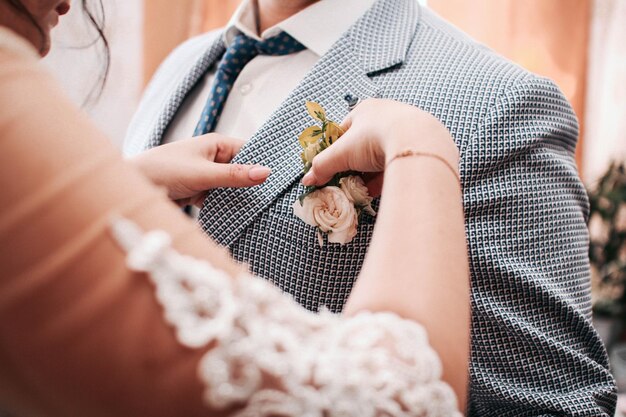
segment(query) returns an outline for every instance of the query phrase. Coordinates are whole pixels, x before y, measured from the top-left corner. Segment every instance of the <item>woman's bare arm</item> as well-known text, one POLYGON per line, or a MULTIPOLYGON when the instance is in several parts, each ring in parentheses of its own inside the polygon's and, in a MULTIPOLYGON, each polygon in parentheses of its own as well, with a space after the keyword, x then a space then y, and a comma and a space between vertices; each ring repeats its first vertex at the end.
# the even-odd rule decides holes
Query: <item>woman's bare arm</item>
POLYGON ((470 315, 469 284, 469 272, 460 184, 457 176, 458 152, 447 129, 432 116, 415 108, 392 101, 368 100, 359 105, 344 123, 347 133, 333 145, 314 159, 312 173, 303 181, 307 184, 322 184, 336 173, 350 170, 368 172, 382 171, 389 164, 385 169, 380 208, 373 236, 364 265, 346 306, 345 313, 354 314, 362 310, 381 311, 392 311, 423 324, 428 331, 432 345, 441 356, 444 367, 444 378, 455 390, 461 405, 465 404, 468 380, 470 315), (396 155, 407 150, 418 151, 429 155, 411 156, 396 159, 389 163, 396 155))

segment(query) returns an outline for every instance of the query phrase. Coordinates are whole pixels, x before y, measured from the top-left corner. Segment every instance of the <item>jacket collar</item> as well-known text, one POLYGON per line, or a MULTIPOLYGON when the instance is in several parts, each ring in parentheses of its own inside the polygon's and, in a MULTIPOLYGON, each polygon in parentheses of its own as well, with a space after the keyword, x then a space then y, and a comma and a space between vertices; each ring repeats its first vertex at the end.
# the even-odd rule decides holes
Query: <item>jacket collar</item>
POLYGON ((191 66, 178 81, 174 81, 174 88, 169 95, 168 99, 164 102, 160 112, 152 130, 149 135, 145 148, 149 149, 160 145, 168 128, 187 96, 196 85, 209 70, 220 60, 226 49, 226 47, 223 41, 222 32, 218 31, 213 34, 208 46, 198 60, 191 65, 191 66))
POLYGON ((416 32, 422 9, 416 0, 378 0, 368 12, 347 31, 346 37, 350 39, 354 53, 365 73, 370 75, 402 64, 405 60, 411 43, 416 32))

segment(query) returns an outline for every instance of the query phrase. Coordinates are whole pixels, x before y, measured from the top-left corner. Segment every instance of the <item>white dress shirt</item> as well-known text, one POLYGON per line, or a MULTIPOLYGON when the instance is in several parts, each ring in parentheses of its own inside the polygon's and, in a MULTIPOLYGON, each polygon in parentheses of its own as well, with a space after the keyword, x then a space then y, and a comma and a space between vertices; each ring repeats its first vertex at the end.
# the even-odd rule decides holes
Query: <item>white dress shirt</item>
MULTIPOLYGON (((321 0, 263 32, 259 38, 256 26, 255 2, 251 0, 244 0, 227 25, 223 36, 227 47, 239 32, 256 39, 266 39, 284 31, 304 45, 307 49, 290 55, 278 56, 260 55, 254 58, 245 66, 236 80, 224 106, 221 116, 214 131, 227 136, 248 140, 263 124, 287 97, 316 63, 331 47, 373 4, 376 0, 321 0)), ((187 98, 165 134, 163 143, 188 138, 192 136, 210 93, 214 75, 214 70, 205 75, 187 98)))

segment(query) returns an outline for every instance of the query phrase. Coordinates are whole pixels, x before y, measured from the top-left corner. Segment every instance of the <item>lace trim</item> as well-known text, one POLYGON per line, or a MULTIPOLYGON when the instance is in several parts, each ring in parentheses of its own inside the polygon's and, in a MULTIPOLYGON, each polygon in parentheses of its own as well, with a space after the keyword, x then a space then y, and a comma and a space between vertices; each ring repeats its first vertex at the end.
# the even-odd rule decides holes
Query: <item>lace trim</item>
POLYGON ((441 380, 441 365, 437 355, 429 346, 425 330, 415 323, 389 313, 362 313, 351 318, 336 316, 326 310, 317 315, 307 311, 264 280, 246 275, 233 279, 207 262, 184 256, 171 249, 171 240, 167 232, 155 231, 144 234, 136 225, 126 220, 118 219, 113 224, 113 232, 118 242, 128 253, 127 264, 130 269, 148 273, 156 288, 156 297, 164 309, 166 321, 175 329, 178 340, 182 345, 192 348, 211 346, 199 363, 198 374, 205 385, 204 401, 211 408, 241 407, 234 415, 239 417, 280 416, 332 417, 419 416, 462 416, 457 410, 455 397, 450 387, 441 380))

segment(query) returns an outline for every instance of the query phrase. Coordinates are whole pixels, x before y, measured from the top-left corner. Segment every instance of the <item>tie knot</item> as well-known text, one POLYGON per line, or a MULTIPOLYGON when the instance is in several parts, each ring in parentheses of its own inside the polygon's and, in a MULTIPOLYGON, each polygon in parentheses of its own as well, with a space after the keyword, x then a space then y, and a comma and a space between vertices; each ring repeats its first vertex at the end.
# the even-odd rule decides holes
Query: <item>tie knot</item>
POLYGON ((232 53, 237 55, 248 56, 252 58, 257 55, 286 55, 302 51, 307 48, 284 31, 270 38, 259 41, 251 38, 246 35, 241 33, 236 36, 230 47, 232 53))
POLYGON ((277 35, 261 41, 257 41, 256 47, 260 55, 285 55, 299 52, 307 48, 284 31, 277 35))

